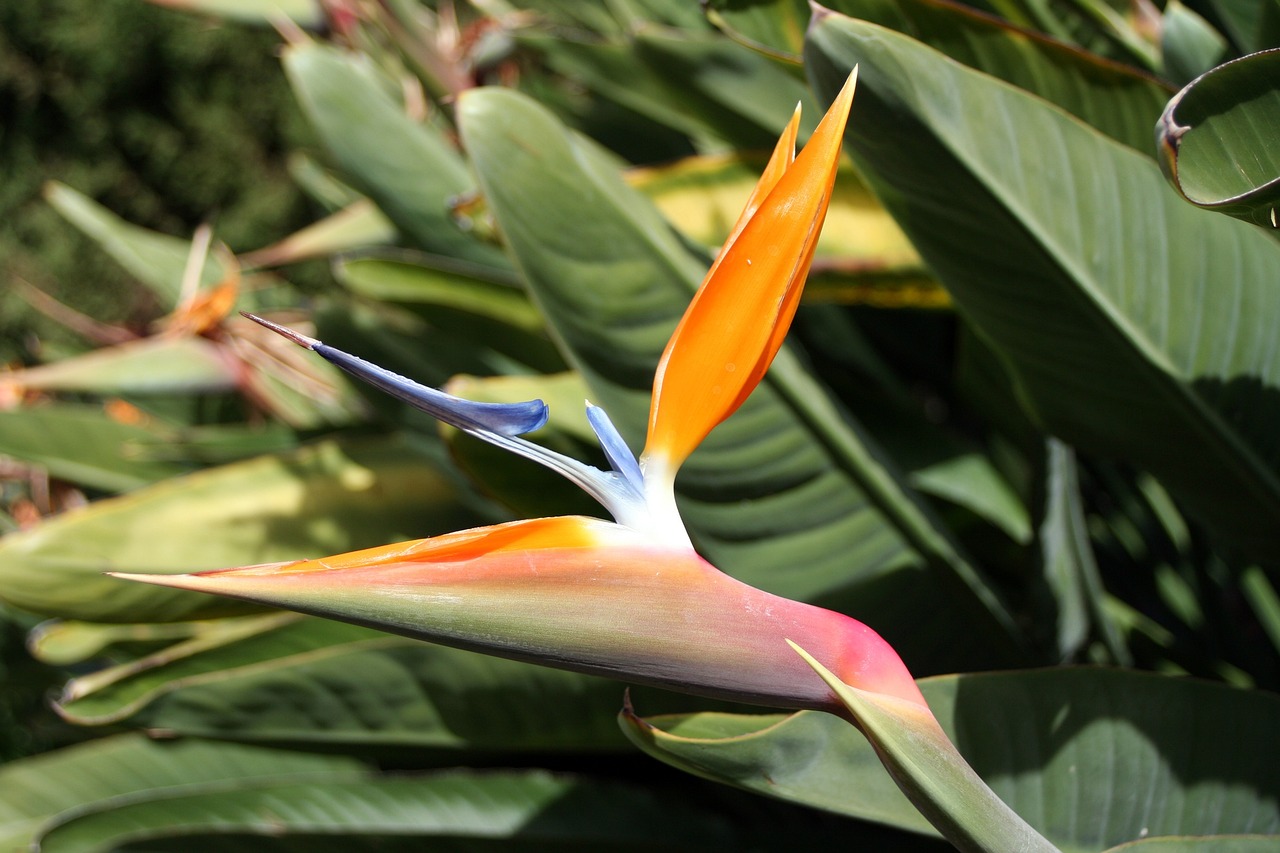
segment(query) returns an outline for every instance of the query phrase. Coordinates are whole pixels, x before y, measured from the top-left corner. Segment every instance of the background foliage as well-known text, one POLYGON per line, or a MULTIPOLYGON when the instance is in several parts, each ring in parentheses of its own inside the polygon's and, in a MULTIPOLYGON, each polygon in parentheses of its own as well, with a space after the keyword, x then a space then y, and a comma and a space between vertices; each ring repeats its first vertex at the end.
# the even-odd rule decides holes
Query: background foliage
POLYGON ((854 62, 862 68, 842 175, 794 334, 760 391, 693 456, 677 487, 697 547, 722 569, 760 587, 856 615, 895 643, 961 751, 1007 803, 1062 850, 1099 850, 1135 840, 1164 850, 1273 848, 1280 830, 1278 561, 1276 273, 1273 160, 1239 161, 1280 130, 1271 48, 1280 43, 1280 6, 1208 0, 1131 15, 1129 4, 984 2, 978 12, 940 0, 842 0, 810 28, 808 3, 658 0, 619 3, 189 2, 235 23, 115 0, 0 9, 0 158, 17 167, 2 189, 3 355, 16 369, 0 377, 0 583, 4 644, 0 848, 96 849, 341 847, 458 846, 763 849, 836 842, 921 850, 943 846, 852 728, 830 716, 763 714, 639 690, 619 717, 624 686, 104 577, 105 570, 175 572, 321 555, 514 517, 597 511, 543 471, 502 457, 360 388, 233 313, 256 310, 407 375, 477 399, 548 399, 553 420, 535 439, 584 459, 594 454, 579 404, 589 394, 637 445, 657 355, 797 100, 811 124, 854 62), (1224 60, 1248 54, 1177 96, 1177 89, 1224 60), (290 12, 270 32, 265 6, 290 12))

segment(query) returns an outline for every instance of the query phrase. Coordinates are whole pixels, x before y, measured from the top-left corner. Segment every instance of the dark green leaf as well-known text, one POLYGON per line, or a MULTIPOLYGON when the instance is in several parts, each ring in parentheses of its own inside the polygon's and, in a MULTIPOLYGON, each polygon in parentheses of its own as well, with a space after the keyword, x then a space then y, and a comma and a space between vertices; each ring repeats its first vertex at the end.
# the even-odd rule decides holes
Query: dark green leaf
POLYGON ((455 772, 422 777, 354 781, 268 782, 205 786, 195 791, 139 798, 66 817, 40 835, 40 849, 46 853, 116 849, 135 843, 168 839, 178 846, 183 838, 267 837, 312 839, 306 849, 404 848, 406 836, 416 840, 416 846, 446 844, 450 850, 487 850, 497 839, 507 842, 502 849, 547 851, 555 849, 630 850, 658 848, 695 851, 734 848, 734 832, 728 821, 701 813, 677 797, 611 782, 532 771, 483 773, 455 772))
MULTIPOLYGON (((196 638, 135 661, 75 679, 68 685, 58 711, 82 726, 123 722, 190 736, 353 750, 387 756, 403 756, 406 749, 472 752, 618 751, 625 746, 614 719, 623 699, 624 687, 614 682, 423 643, 348 624, 288 614, 254 618, 261 628, 231 619, 219 638, 216 624, 196 638), (495 700, 496 685, 501 685, 501 701, 495 700)), ((645 691, 646 701, 672 707, 660 692, 645 691)))
POLYGON ((133 796, 155 796, 180 790, 182 786, 223 783, 243 784, 255 780, 282 781, 291 778, 356 778, 365 774, 362 764, 348 757, 315 755, 231 744, 212 744, 196 741, 161 743, 136 735, 119 735, 9 763, 0 768, 0 848, 9 851, 26 850, 44 823, 59 814, 72 814, 90 804, 133 796))
MULTIPOLYGON (((979 774, 1003 800, 1064 851, 1092 851, 1151 835, 1275 834, 1280 828, 1280 769, 1271 758, 1280 746, 1280 700, 1268 693, 1244 691, 1203 682, 1116 670, 1061 669, 923 678, 920 686, 944 729, 979 774)), ((869 743, 850 724, 833 716, 804 712, 790 716, 746 717, 704 714, 648 720, 624 719, 628 733, 645 750, 686 770, 768 795, 922 832, 921 820, 878 763, 869 743)))
POLYGON ((1280 554, 1274 531, 1280 522, 1280 403, 1274 317, 1280 313, 1280 290, 1273 286, 1280 247, 1254 228, 1184 206, 1164 188, 1156 164, 1024 93, 956 64, 921 44, 876 26, 827 13, 812 30, 808 58, 819 90, 832 95, 852 63, 861 63, 859 91, 847 139, 873 185, 972 322, 1004 353, 1026 403, 1046 427, 1081 448, 1124 457, 1156 474, 1204 518, 1255 555, 1280 554))
MULTIPOLYGON (((950 58, 1022 88, 1052 102, 1123 143, 1140 150, 1149 150, 1151 123, 1155 121, 1173 89, 1147 75, 1028 30, 1015 28, 990 15, 980 14, 968 5, 942 0, 834 0, 826 5, 838 12, 895 30, 947 54, 950 58)), ((767 7, 788 21, 798 14, 792 0, 778 0, 758 6, 752 3, 739 15, 762 15, 767 7)), ((724 11, 742 5, 727 0, 724 11)), ((785 30, 790 33, 794 24, 786 23, 785 30)))

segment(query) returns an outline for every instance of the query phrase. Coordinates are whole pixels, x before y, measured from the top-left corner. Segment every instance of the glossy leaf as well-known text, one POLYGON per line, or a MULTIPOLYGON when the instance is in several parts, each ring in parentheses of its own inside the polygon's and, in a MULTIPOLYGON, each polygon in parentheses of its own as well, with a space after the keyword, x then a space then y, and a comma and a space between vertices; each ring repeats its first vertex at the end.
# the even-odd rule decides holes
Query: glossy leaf
POLYGON ((0 836, 0 850, 27 850, 47 821, 61 814, 70 816, 92 803, 108 804, 129 797, 164 797, 189 785, 244 784, 259 780, 360 778, 367 772, 360 763, 350 757, 317 755, 249 746, 188 741, 165 743, 151 741, 139 735, 121 735, 9 762, 0 769, 0 836))
POLYGON ((420 849, 442 843, 459 850, 484 850, 503 840, 505 849, 528 850, 568 849, 633 850, 638 847, 696 851, 733 848, 734 833, 728 821, 705 815, 675 795, 657 794, 617 783, 537 771, 454 772, 426 776, 358 780, 318 780, 312 783, 263 781, 203 786, 185 792, 132 799, 67 816, 39 834, 40 850, 50 853, 127 848, 131 842, 176 845, 193 842, 250 843, 255 839, 294 841, 311 849, 420 849))
POLYGON ((289 46, 284 57, 285 69, 302 108, 335 162, 358 189, 367 194, 405 236, 425 250, 493 266, 504 266, 501 252, 462 230, 448 208, 454 197, 471 189, 473 184, 464 164, 438 127, 414 122, 390 94, 397 86, 367 59, 324 45, 309 43, 289 46))
MULTIPOLYGON (((974 658, 958 648, 966 640, 986 647, 978 656, 1010 654, 1008 639, 986 642, 1003 617, 965 558, 883 459, 825 399, 825 394, 784 349, 766 380, 735 417, 718 428, 683 468, 676 488, 683 497, 681 512, 699 546, 715 564, 753 585, 791 597, 832 603, 858 600, 859 613, 876 614, 874 627, 908 658, 940 667, 974 658), (938 618, 923 632, 915 615, 928 607, 938 618), (970 591, 958 599, 951 585, 963 577, 970 591), (889 592, 910 585, 911 598, 889 592)), ((589 143, 570 134, 540 107, 508 91, 482 89, 466 93, 458 106, 464 141, 518 266, 546 317, 592 390, 592 401, 604 407, 635 448, 644 434, 654 367, 704 270, 702 263, 689 255, 654 209, 622 182, 614 165, 589 143)))
POLYGON ((1280 153, 1275 144, 1280 129, 1280 48, 1255 54, 1221 65, 1191 82, 1169 102, 1157 125, 1156 138, 1166 173, 1180 193, 1191 203, 1273 229, 1278 227, 1276 208, 1280 205, 1280 153))
MULTIPOLYGON (((404 750, 482 753, 512 752, 618 752, 626 749, 614 720, 625 690, 619 683, 423 643, 352 625, 290 614, 253 617, 265 627, 253 632, 206 629, 202 636, 221 642, 175 645, 143 658, 71 681, 57 706, 62 717, 81 725, 129 724, 191 736, 350 750, 379 756, 404 755, 404 750), (504 703, 493 703, 494 685, 501 685, 504 703)), ((644 703, 687 708, 689 701, 646 690, 644 703)))
POLYGON ((105 571, 122 570, 173 573, 333 553, 362 545, 373 545, 435 530, 445 531, 475 523, 476 518, 458 505, 455 491, 426 458, 405 442, 385 440, 363 444, 323 443, 293 454, 265 457, 177 478, 49 520, 34 529, 0 538, 0 594, 5 602, 37 613, 97 621, 179 620, 226 611, 230 605, 218 599, 119 581, 102 575, 105 571))
MULTIPOLYGON (((1058 105, 1121 142, 1143 151, 1149 150, 1151 123, 1155 121, 1173 89, 1152 77, 1027 29, 1013 27, 997 18, 974 10, 971 6, 947 0, 834 0, 824 5, 837 12, 901 32, 948 55, 952 59, 1020 87, 1058 105)), ((786 34, 788 49, 799 54, 805 27, 795 28, 799 13, 794 0, 776 0, 763 4, 718 0, 712 4, 733 25, 772 14, 777 20, 776 27, 786 34)))
POLYGON ((1254 555, 1276 554, 1275 524, 1280 523, 1280 399, 1273 393, 1280 373, 1272 316, 1280 311, 1280 291, 1273 286, 1280 247, 1255 229, 1184 206, 1164 188, 1156 164, 1026 94, 957 64, 916 42, 878 27, 827 13, 812 30, 808 57, 818 90, 831 94, 842 69, 857 61, 872 74, 847 140, 882 197, 973 323, 1002 351, 1030 409, 1048 429, 1084 449, 1123 457, 1153 472, 1204 518, 1254 555), (1052 152, 1057 168, 1047 169, 1041 152, 1052 152))
MULTIPOLYGON (((926 678, 919 683, 946 734, 998 795, 1063 851, 1094 851, 1150 835, 1275 834, 1280 827, 1280 771, 1268 757, 1276 748, 1280 703, 1274 696, 1197 681, 1115 670, 1061 669, 926 678), (1233 733, 1228 737, 1202 735, 1208 729, 1233 733)), ((806 712, 793 715, 748 716, 709 714, 622 720, 629 736, 646 751, 691 772, 761 793, 915 831, 929 831, 879 763, 870 744, 854 727, 834 716, 806 712)))

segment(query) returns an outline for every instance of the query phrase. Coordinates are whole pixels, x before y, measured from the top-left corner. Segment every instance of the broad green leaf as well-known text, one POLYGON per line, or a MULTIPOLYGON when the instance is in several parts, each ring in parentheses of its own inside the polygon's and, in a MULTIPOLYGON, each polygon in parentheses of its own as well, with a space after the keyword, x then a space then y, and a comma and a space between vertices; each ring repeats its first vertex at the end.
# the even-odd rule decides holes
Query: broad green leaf
POLYGON ((94 803, 114 802, 133 796, 157 796, 182 790, 182 786, 216 783, 244 784, 256 780, 359 778, 367 773, 359 762, 347 757, 318 755, 231 744, 212 744, 193 740, 165 743, 151 741, 138 735, 119 735, 7 763, 0 770, 0 849, 7 851, 27 850, 46 821, 60 814, 71 815, 94 803))
POLYGON ((473 187, 465 165, 438 127, 414 122, 392 98, 396 83, 382 75, 367 57, 343 52, 331 46, 308 43, 289 46, 284 56, 285 70, 303 109, 333 159, 358 189, 368 195, 405 236, 425 250, 500 268, 506 264, 500 251, 465 232, 450 213, 450 202, 473 187))
MULTIPOLYGON (((216 620, 196 638, 137 660, 70 681, 57 708, 64 718, 81 725, 127 724, 192 736, 352 751, 387 756, 410 750, 493 754, 501 752, 619 752, 626 748, 614 719, 624 697, 623 684, 420 642, 349 624, 287 614, 272 614, 246 620, 216 620), (495 701, 495 685, 501 685, 502 701, 495 701)), ((642 702, 668 708, 689 707, 689 700, 646 689, 642 702)))
POLYGON ((1056 847, 1036 832, 1027 822, 999 798, 965 760, 930 712, 911 702, 848 686, 795 644, 791 645, 810 664, 846 707, 852 721, 873 745, 875 752, 908 799, 948 841, 966 853, 1015 850, 1031 853, 1059 853, 1056 847))
MULTIPOLYGON (((940 668, 1011 654, 1000 609, 968 563, 920 501, 788 353, 782 353, 767 379, 732 420, 718 428, 683 468, 678 484, 683 517, 707 558, 751 584, 791 597, 856 608, 909 659, 940 668), (918 613, 935 614, 922 631, 918 613)), ((670 333, 705 271, 702 261, 691 256, 646 199, 625 185, 612 162, 586 141, 569 133, 543 109, 509 90, 481 89, 465 93, 458 106, 463 137, 487 198, 534 298, 592 391, 592 400, 605 408, 635 449, 642 440, 654 367, 670 333)))
POLYGON ((536 851, 574 849, 611 850, 661 849, 697 851, 734 849, 738 839, 731 823, 715 815, 708 815, 675 794, 660 794, 616 782, 536 771, 457 771, 424 776, 307 783, 259 781, 236 784, 209 784, 187 792, 135 798, 64 817, 39 835, 40 850, 50 853, 129 848, 131 843, 219 843, 225 849, 264 839, 292 841, 310 850, 421 850, 443 845, 450 850, 492 850, 499 840, 505 849, 536 851))
MULTIPOLYGON (((834 0, 826 4, 834 11, 899 31, 948 55, 952 59, 1013 84, 1054 103, 1121 142, 1142 151, 1149 150, 1151 128, 1173 89, 1149 76, 1029 30, 1016 28, 966 5, 946 0, 834 0)), ((767 8, 788 21, 798 15, 793 0, 779 0, 759 6, 719 0, 724 15, 745 16, 763 15, 767 8)), ((797 41, 788 48, 798 53, 801 46, 797 41)))
POLYGON ((1274 531, 1280 520, 1280 399, 1274 393, 1280 374, 1272 317, 1280 313, 1280 289, 1273 287, 1280 247, 1255 228, 1188 207, 1166 190, 1155 163, 1095 132, 1042 101, 969 69, 897 33, 826 13, 812 31, 807 58, 818 89, 830 95, 853 63, 860 63, 859 97, 846 138, 868 178, 972 323, 1001 351, 1028 407, 1046 428, 1080 448, 1125 458, 1155 474, 1204 519, 1249 552, 1262 557, 1280 553, 1274 531))
MULTIPOLYGON (((993 790, 1048 839, 1067 853, 1087 853, 1150 835, 1275 834, 1280 828, 1280 770, 1270 758, 1280 744, 1280 700, 1268 693, 1245 691, 1205 682, 1117 670, 1079 668, 934 677, 919 683, 944 731, 993 790)), ((622 719, 629 736, 648 753, 691 772, 767 795, 917 831, 929 831, 879 763, 871 746, 853 726, 833 716, 803 711, 794 715, 745 716, 714 714, 622 719)))
MULTIPOLYGON (((130 224, 87 197, 65 185, 50 181, 44 188, 45 199, 63 216, 93 240, 122 267, 152 290, 167 311, 176 307, 181 292, 183 277, 192 248, 191 241, 162 234, 130 224)), ((229 273, 212 253, 205 261, 199 284, 208 286, 221 282, 229 273)))
POLYGON ((1278 227, 1276 208, 1280 203, 1280 155, 1275 142, 1280 133, 1280 48, 1255 54, 1221 65, 1191 82, 1169 102, 1157 125, 1156 139, 1166 173, 1179 192, 1191 203, 1273 229, 1278 227))
POLYGON ((78 391, 103 395, 170 393, 200 393, 229 390, 235 387, 239 377, 235 360, 229 351, 210 340, 200 337, 154 336, 103 348, 43 365, 0 375, 0 385, 51 391, 78 391))
POLYGON ((110 416, 100 407, 61 403, 0 411, 0 454, 43 466, 52 476, 82 485, 111 492, 127 491, 184 472, 185 466, 146 458, 142 451, 147 442, 163 440, 170 432, 141 424, 128 424, 110 416))
POLYGON ((264 457, 176 478, 48 520, 36 528, 0 538, 0 596, 5 602, 37 613, 94 621, 175 621, 229 610, 233 605, 211 598, 121 581, 102 574, 114 570, 173 573, 319 556, 467 527, 478 520, 458 504, 455 490, 425 457, 404 441, 384 439, 360 444, 322 443, 295 453, 264 457))

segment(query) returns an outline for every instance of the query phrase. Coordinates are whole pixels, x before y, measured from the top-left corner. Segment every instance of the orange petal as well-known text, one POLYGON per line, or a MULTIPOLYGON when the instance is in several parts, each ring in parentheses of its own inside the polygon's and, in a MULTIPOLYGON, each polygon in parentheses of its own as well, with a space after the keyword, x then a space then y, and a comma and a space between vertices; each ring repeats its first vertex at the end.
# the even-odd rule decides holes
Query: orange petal
POLYGON ((663 466, 672 472, 715 426, 734 412, 760 381, 785 337, 797 305, 834 183, 843 134, 857 75, 852 74, 801 154, 788 165, 785 151, 793 142, 796 122, 793 118, 734 232, 702 284, 673 335, 658 366, 651 408, 646 456, 663 458, 663 466))

